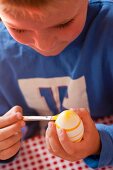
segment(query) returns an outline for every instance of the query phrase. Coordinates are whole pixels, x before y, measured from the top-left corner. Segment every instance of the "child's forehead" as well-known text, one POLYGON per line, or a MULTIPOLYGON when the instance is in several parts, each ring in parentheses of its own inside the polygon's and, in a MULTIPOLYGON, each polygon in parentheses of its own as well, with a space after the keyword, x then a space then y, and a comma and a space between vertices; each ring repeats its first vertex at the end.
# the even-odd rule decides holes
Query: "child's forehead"
POLYGON ((40 8, 33 9, 33 8, 25 10, 19 9, 21 10, 16 9, 18 10, 14 12, 13 11, 8 13, 4 13, 3 17, 6 22, 11 23, 17 26, 19 26, 19 23, 22 23, 20 24, 28 27, 32 25, 32 21, 35 25, 38 24, 40 25, 38 26, 47 27, 54 25, 59 24, 66 21, 67 20, 71 19, 78 14, 79 11, 80 13, 80 8, 81 0, 73 0, 67 1, 71 3, 67 3, 65 2, 68 2, 63 0, 61 4, 61 2, 51 6, 40 8), (65 3, 63 3, 64 1, 65 3))

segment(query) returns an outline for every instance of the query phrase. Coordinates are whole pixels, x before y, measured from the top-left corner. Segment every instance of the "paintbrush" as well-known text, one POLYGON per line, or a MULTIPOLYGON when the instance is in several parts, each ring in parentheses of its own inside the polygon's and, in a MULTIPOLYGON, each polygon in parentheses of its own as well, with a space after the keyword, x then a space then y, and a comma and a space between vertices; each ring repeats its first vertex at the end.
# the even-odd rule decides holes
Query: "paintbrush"
POLYGON ((23 120, 26 121, 43 121, 48 120, 46 121, 56 120, 58 116, 58 114, 54 116, 23 116, 23 120))

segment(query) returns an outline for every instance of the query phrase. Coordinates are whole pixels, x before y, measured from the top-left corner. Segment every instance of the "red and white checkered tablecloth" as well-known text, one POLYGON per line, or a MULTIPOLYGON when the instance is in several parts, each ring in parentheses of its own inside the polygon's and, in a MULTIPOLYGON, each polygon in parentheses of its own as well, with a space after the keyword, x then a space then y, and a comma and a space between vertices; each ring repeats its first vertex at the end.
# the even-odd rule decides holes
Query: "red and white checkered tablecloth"
MULTIPOLYGON (((4 165, 0 165, 0 170, 93 170, 90 168, 81 160, 74 163, 72 163, 70 162, 54 156, 47 151, 45 144, 45 140, 43 136, 38 136, 27 140, 22 143, 22 147, 18 156, 13 162, 4 165)), ((102 119, 98 119, 98 122, 101 123, 109 124, 113 124, 113 116, 112 116, 102 119)), ((113 170, 113 167, 102 167, 104 168, 100 168, 97 170, 113 170)))

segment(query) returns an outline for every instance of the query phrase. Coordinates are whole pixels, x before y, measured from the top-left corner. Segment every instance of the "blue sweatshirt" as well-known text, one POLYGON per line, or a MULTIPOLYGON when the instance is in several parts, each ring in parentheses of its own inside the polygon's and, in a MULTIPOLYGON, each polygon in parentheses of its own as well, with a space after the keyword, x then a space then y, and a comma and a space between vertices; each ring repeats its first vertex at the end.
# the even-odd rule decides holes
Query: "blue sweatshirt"
MULTIPOLYGON (((15 105, 19 105, 23 107, 24 115, 38 115, 56 114, 65 109, 72 108, 87 107, 90 111, 92 118, 95 119, 101 117, 108 116, 113 114, 113 0, 91 0, 89 3, 87 18, 85 26, 82 32, 77 39, 72 42, 67 48, 58 55, 53 57, 45 57, 28 47, 20 44, 13 40, 2 23, 0 23, 0 114, 2 115, 15 105)), ((85 161, 90 167, 94 168, 109 165, 113 165, 113 125, 108 126, 101 124, 96 124, 97 128, 100 134, 102 147, 100 155, 93 155, 85 159, 85 161)), ((28 124, 29 129, 28 136, 32 136, 33 133, 38 134, 39 128, 34 122, 28 124)))

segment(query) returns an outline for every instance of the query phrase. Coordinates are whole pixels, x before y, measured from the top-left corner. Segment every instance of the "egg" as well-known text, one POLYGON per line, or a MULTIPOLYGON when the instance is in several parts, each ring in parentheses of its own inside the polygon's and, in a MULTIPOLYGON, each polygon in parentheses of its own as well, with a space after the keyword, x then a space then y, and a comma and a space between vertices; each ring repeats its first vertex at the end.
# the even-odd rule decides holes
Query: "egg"
POLYGON ((79 116, 78 117, 77 113, 72 110, 66 110, 62 112, 57 116, 57 118, 55 122, 57 130, 60 128, 65 130, 67 134, 67 135, 72 142, 78 142, 82 140, 84 132, 84 128, 83 123, 79 116))

